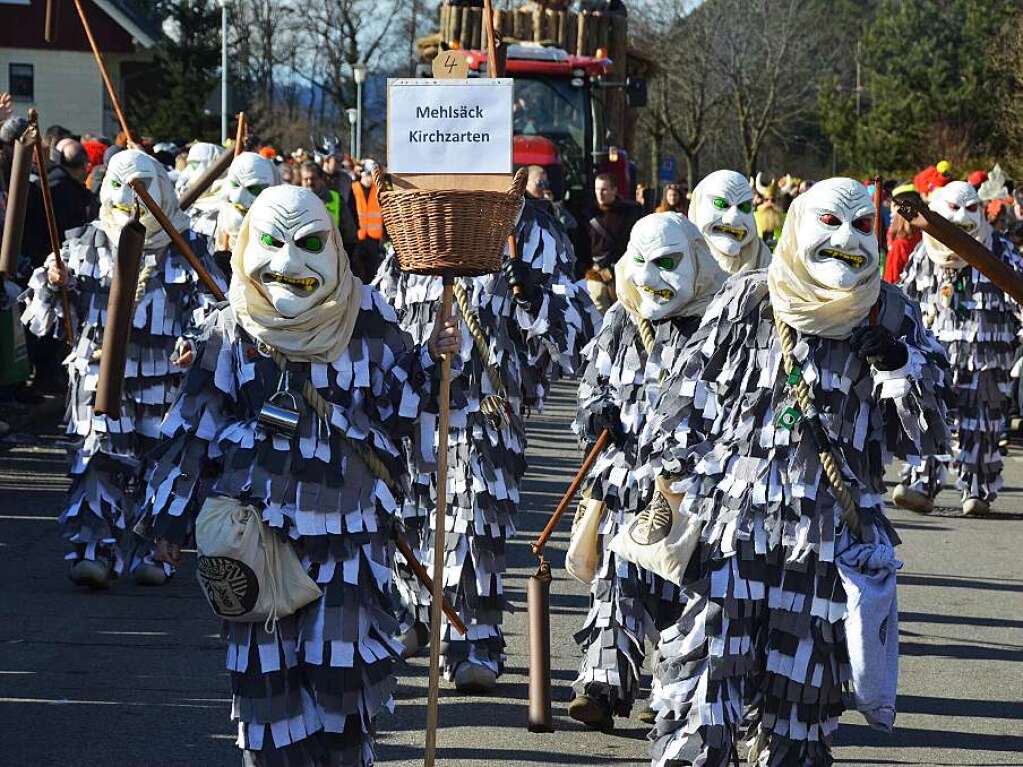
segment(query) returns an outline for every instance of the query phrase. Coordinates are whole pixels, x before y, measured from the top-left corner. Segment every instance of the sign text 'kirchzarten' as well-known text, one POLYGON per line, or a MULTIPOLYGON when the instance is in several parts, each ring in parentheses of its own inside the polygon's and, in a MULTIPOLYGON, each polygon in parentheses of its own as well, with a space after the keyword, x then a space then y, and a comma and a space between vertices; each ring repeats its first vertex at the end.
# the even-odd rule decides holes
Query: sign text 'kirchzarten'
POLYGON ((388 168, 392 173, 405 174, 443 173, 448 174, 507 174, 512 170, 512 80, 506 79, 431 80, 426 79, 395 79, 388 82, 388 168))

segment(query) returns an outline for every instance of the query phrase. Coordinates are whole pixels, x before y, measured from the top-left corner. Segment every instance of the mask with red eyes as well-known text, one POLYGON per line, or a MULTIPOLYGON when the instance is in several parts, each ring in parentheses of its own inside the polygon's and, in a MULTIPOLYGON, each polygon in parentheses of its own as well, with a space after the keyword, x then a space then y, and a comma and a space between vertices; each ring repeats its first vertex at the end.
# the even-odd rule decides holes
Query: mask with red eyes
POLYGON ((962 181, 953 181, 936 191, 931 197, 930 208, 961 228, 982 243, 989 244, 990 229, 985 216, 985 211, 977 192, 972 185, 962 181))
POLYGON ((803 206, 805 213, 798 228, 798 254, 811 278, 826 288, 851 291, 872 279, 878 268, 879 257, 877 240, 873 233, 874 209, 870 195, 862 184, 847 178, 834 178, 814 185, 805 195, 803 206))

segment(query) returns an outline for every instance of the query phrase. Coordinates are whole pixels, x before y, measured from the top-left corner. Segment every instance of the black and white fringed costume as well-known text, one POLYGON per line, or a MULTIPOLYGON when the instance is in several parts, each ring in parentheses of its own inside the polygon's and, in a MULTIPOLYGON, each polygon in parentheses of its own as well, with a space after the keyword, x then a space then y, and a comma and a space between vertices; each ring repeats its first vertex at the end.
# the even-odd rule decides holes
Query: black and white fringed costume
MULTIPOLYGON (((994 499, 1001 484, 1002 458, 998 445, 1006 426, 1010 382, 1009 373, 1015 358, 1014 350, 1021 327, 1019 306, 977 270, 970 267, 940 243, 926 236, 911 256, 900 283, 910 298, 919 301, 926 324, 947 350, 952 369, 957 447, 954 458, 965 511, 985 510, 994 499)), ((993 231, 984 216, 984 207, 973 187, 965 182, 953 182, 935 192, 930 207, 967 230, 1017 273, 1023 269, 1023 260, 1008 240, 993 231)), ((905 465, 902 478, 907 487, 897 488, 894 499, 900 504, 926 512, 943 483, 948 457, 928 456, 923 466, 905 465)))
MULTIPOLYGON (((323 596, 272 624, 225 622, 233 695, 232 718, 238 722, 238 745, 246 751, 246 764, 283 767, 373 764, 375 717, 392 705, 398 602, 392 584, 390 532, 400 503, 351 445, 370 447, 402 487, 410 485, 402 440, 418 444, 417 428, 434 421, 420 416, 437 389, 433 362, 425 346, 414 346, 379 293, 352 276, 340 239, 324 206, 312 192, 292 186, 277 186, 259 195, 243 224, 234 254, 230 304, 217 309, 194 339, 195 357, 180 395, 163 424, 164 443, 149 477, 145 508, 152 536, 183 546, 205 496, 232 499, 257 509, 270 532, 290 542, 323 596), (277 434, 257 420, 264 403, 283 387, 295 394, 300 419, 296 436, 277 434), (310 381, 330 409, 329 426, 309 405, 302 388, 310 381), (266 352, 269 345, 288 359, 286 378, 266 352)), ((417 463, 420 471, 432 468, 432 432, 426 432, 426 458, 417 463)))
MULTIPOLYGON (((515 531, 520 481, 526 469, 523 410, 542 407, 551 381, 575 370, 581 348, 592 335, 595 321, 589 297, 572 282, 574 253, 561 225, 545 211, 527 202, 516 230, 519 259, 506 260, 504 272, 477 278, 455 280, 455 314, 465 320, 461 356, 465 370, 452 385, 445 576, 446 594, 469 628, 465 639, 446 622, 442 631, 445 673, 457 683, 456 668, 466 660, 465 670, 486 669, 485 676, 500 674, 505 643, 501 627, 504 604, 503 574, 506 567, 506 545, 515 531), (512 283, 523 284, 522 302, 512 296, 512 283), (477 322, 482 332, 473 336, 471 321, 477 322)), ((381 265, 374 283, 396 308, 402 326, 418 341, 429 336, 439 310, 442 287, 441 278, 401 273, 392 251, 381 265)), ((436 494, 435 476, 421 472, 415 482, 414 497, 403 511, 410 531, 432 519, 436 494)), ((407 631, 418 622, 420 635, 429 619, 429 597, 399 565, 404 599, 409 609, 402 628, 407 631)), ((432 536, 423 532, 420 543, 424 561, 432 561, 432 536)))
MULTIPOLYGON (((842 687, 857 670, 848 636, 844 564, 864 551, 885 555, 892 573, 897 566, 890 548, 899 540, 884 514, 884 468, 894 455, 913 460, 947 450, 946 406, 948 370, 943 350, 925 329, 917 307, 896 288, 880 285, 870 199, 863 186, 848 178, 820 182, 793 203, 770 268, 731 277, 708 309, 701 325, 669 373, 639 448, 646 470, 672 476, 684 512, 702 521, 702 535, 683 579, 686 606, 677 624, 663 630, 650 705, 657 713, 652 752, 654 766, 688 764, 720 767, 729 764, 746 705, 753 706, 753 764, 824 767, 831 764, 830 743, 843 709, 842 687), (827 437, 860 522, 862 543, 853 541, 818 453, 819 426, 827 437), (794 335, 794 373, 786 376, 777 323, 784 322, 794 335), (791 392, 801 378, 809 386, 819 420, 796 408, 791 392)), ((889 665, 881 673, 891 693, 884 707, 856 707, 884 727, 893 722, 896 670, 889 665)), ((875 641, 897 640, 896 626, 874 631, 875 641)), ((896 646, 885 647, 897 663, 896 646)), ((894 577, 889 605, 894 609, 894 577)))
MULTIPOLYGON (((175 397, 182 373, 171 362, 177 338, 201 318, 214 299, 204 292, 191 268, 148 212, 140 218, 147 231, 126 366, 120 419, 93 413, 107 305, 120 230, 132 216, 135 195, 128 182, 137 177, 151 179, 150 193, 214 275, 217 271, 208 258, 201 240, 187 231, 187 220, 178 208, 172 183, 162 166, 141 152, 129 150, 113 156, 102 185, 100 219, 69 233, 60 255, 69 271, 69 287, 77 341, 66 361, 70 380, 67 431, 79 440, 71 454, 72 486, 60 522, 63 536, 68 540, 72 579, 95 586, 105 586, 111 574, 121 574, 127 559, 137 576, 151 583, 163 581, 172 569, 155 565, 144 548, 136 550, 135 560, 130 562, 135 543, 130 531, 133 526, 143 454, 155 444, 163 417, 175 397)), ((33 333, 63 335, 63 309, 59 289, 49 284, 45 265, 31 276, 23 321, 33 333)))
POLYGON ((597 538, 597 564, 591 588, 590 609, 582 629, 575 636, 584 653, 579 675, 573 685, 577 697, 568 710, 572 716, 594 726, 607 726, 612 715, 627 716, 635 699, 647 640, 656 642, 659 630, 674 622, 681 608, 678 586, 617 556, 609 548, 611 538, 653 498, 653 479, 648 475, 642 479, 635 473, 637 443, 650 407, 658 392, 662 369, 673 367, 677 356, 699 324, 701 316, 725 278, 695 226, 679 213, 655 213, 640 220, 632 230, 628 248, 616 268, 617 303, 606 312, 602 329, 582 353, 586 362, 580 380, 578 413, 573 428, 584 443, 592 445, 605 428, 613 436, 587 476, 584 506, 594 501, 605 504, 597 538))

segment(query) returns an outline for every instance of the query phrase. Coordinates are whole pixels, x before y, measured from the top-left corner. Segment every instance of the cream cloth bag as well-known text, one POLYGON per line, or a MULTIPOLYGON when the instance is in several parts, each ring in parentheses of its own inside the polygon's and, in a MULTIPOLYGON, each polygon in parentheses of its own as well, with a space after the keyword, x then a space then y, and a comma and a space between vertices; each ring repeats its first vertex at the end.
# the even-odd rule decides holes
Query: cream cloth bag
POLYGON ((208 497, 196 520, 196 538, 198 554, 197 577, 212 610, 224 620, 236 622, 263 622, 270 633, 279 619, 290 615, 321 596, 322 591, 306 572, 293 548, 265 526, 256 508, 227 497, 208 497))
POLYGON ((581 502, 574 519, 565 564, 566 571, 575 579, 585 584, 591 584, 596 574, 600 559, 599 546, 599 530, 606 508, 606 503, 598 499, 584 497, 581 502))
POLYGON ((669 479, 659 475, 656 480, 656 491, 650 505, 636 516, 631 523, 620 530, 611 542, 610 547, 615 554, 680 586, 685 570, 699 542, 703 524, 697 517, 682 512, 680 508, 681 495, 671 491, 669 479))

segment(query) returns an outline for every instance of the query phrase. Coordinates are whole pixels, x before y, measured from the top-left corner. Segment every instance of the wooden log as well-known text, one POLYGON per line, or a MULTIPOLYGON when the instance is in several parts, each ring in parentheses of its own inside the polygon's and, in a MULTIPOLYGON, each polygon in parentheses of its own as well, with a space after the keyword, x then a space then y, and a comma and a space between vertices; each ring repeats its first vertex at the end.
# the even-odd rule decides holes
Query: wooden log
POLYGON ((467 50, 471 49, 472 39, 472 22, 471 9, 467 6, 461 9, 461 27, 459 37, 459 42, 462 49, 467 50))
POLYGON ((544 12, 542 7, 537 4, 532 13, 532 41, 538 43, 543 40, 544 26, 544 12))
POLYGON ((587 12, 580 12, 577 17, 577 23, 575 53, 579 56, 586 55, 586 38, 588 25, 587 12))
POLYGON ((473 50, 482 50, 484 45, 483 42, 483 13, 481 8, 470 8, 471 15, 472 33, 471 46, 473 50))
POLYGON ((531 17, 528 11, 520 9, 513 12, 513 36, 519 41, 531 39, 531 26, 528 26, 531 17))
POLYGON ((557 43, 559 47, 567 51, 568 49, 568 34, 569 16, 567 10, 561 10, 557 12, 558 16, 558 34, 557 43))
POLYGON ((449 9, 450 18, 449 25, 449 35, 445 42, 449 47, 455 43, 460 43, 462 24, 462 8, 452 5, 449 9))

